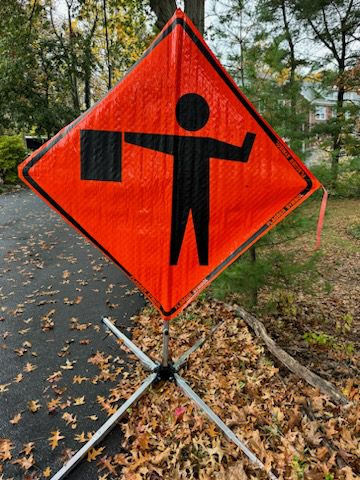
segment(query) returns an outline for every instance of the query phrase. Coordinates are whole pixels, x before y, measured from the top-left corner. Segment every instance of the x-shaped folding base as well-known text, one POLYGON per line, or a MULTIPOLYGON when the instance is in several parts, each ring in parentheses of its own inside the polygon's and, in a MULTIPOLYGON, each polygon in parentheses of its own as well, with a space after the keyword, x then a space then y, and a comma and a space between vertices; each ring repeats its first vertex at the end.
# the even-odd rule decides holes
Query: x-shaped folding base
MULTIPOLYGON (((217 426, 223 433, 241 449, 250 460, 253 463, 261 469, 265 471, 265 466, 234 432, 229 428, 225 424, 215 413, 191 388, 183 378, 177 373, 181 367, 185 364, 189 356, 202 345, 213 332, 218 328, 219 324, 213 328, 209 335, 197 342, 176 361, 172 365, 169 359, 168 350, 169 334, 169 329, 168 322, 164 322, 163 335, 163 358, 161 364, 154 361, 149 357, 121 332, 113 324, 108 318, 104 317, 102 320, 105 326, 117 337, 122 340, 127 347, 137 356, 145 369, 151 372, 138 389, 133 394, 102 426, 82 448, 53 476, 51 480, 60 480, 66 477, 86 455, 88 451, 101 441, 114 427, 126 412, 130 406, 134 404, 146 391, 152 384, 162 380, 169 380, 174 381, 180 388, 217 426)), ((270 470, 267 474, 271 480, 278 480, 276 476, 270 470)))

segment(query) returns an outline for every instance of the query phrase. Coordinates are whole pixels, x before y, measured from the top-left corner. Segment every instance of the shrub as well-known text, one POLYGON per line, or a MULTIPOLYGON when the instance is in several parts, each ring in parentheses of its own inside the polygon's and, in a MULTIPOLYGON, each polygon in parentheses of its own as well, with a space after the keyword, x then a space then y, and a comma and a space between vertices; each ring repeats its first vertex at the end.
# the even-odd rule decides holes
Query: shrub
POLYGON ((358 224, 354 224, 350 226, 349 226, 347 230, 350 235, 354 238, 358 240, 360 240, 360 223, 356 223, 358 224))
POLYGON ((333 185, 333 179, 330 165, 323 163, 319 165, 315 166, 311 169, 314 174, 323 184, 329 191, 331 195, 342 198, 360 198, 360 157, 356 157, 349 159, 344 159, 339 165, 339 171, 335 189, 333 185))
POLYGON ((360 198, 360 171, 352 170, 354 171, 348 171, 342 172, 339 176, 336 191, 339 196, 345 198, 360 198))
POLYGON ((23 160, 26 155, 26 150, 23 142, 21 136, 0 136, 0 183, 7 183, 9 184, 16 183, 18 178, 17 173, 17 167, 19 163, 23 160))
POLYGON ((223 299, 235 294, 241 296, 240 300, 248 307, 252 307, 257 304, 258 294, 264 286, 271 290, 271 304, 268 305, 271 310, 279 309, 291 316, 296 316, 294 301, 286 290, 300 281, 305 289, 311 286, 317 276, 316 264, 320 255, 320 251, 314 251, 312 255, 304 257, 298 254, 298 248, 290 252, 283 248, 285 244, 314 229, 316 224, 316 219, 311 212, 304 210, 306 206, 302 206, 287 217, 257 243, 221 274, 212 285, 212 293, 216 298, 223 299))
POLYGON ((292 285, 298 283, 300 276, 303 287, 307 288, 312 284, 316 277, 316 272, 315 267, 320 254, 316 252, 304 260, 298 259, 294 253, 282 252, 276 248, 268 249, 262 249, 261 247, 256 250, 257 254, 255 263, 251 258, 249 250, 219 276, 212 286, 212 290, 213 294, 216 298, 223 299, 235 293, 241 296, 241 301, 248 307, 256 306, 258 291, 266 285, 271 289, 273 293, 270 308, 283 310, 288 316, 292 316, 296 315, 296 305, 292 301, 290 297, 284 298, 281 294, 284 288, 288 288, 292 285), (275 297, 277 302, 272 302, 275 297))

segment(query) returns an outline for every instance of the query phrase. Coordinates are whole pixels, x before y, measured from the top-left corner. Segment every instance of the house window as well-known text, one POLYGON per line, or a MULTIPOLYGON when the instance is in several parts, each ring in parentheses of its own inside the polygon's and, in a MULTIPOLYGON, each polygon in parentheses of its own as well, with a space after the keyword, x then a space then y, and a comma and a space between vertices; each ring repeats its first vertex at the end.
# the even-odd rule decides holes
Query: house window
POLYGON ((315 118, 318 120, 325 120, 326 118, 326 108, 323 106, 316 106, 315 111, 315 118))

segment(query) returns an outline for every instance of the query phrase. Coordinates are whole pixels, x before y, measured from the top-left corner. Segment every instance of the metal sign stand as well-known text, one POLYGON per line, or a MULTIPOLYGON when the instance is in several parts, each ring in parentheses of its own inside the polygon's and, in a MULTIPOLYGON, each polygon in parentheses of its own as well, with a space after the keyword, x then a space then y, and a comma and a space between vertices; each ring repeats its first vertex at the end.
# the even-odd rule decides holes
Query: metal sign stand
MULTIPOLYGON (((261 469, 266 470, 264 465, 256 456, 245 444, 215 413, 191 388, 183 378, 177 373, 186 362, 189 356, 202 345, 213 332, 218 328, 219 324, 213 328, 209 335, 197 342, 176 361, 172 362, 169 356, 169 322, 164 320, 163 329, 163 353, 161 363, 155 362, 149 357, 121 332, 113 324, 108 318, 103 317, 102 321, 106 327, 130 349, 138 358, 145 369, 151 372, 138 389, 133 394, 100 428, 84 446, 53 476, 51 480, 62 480, 69 474, 84 457, 88 451, 103 439, 114 427, 131 405, 132 405, 142 396, 151 385, 160 381, 174 381, 183 392, 187 396, 209 417, 226 436, 240 448, 250 461, 261 469)), ((279 480, 271 471, 266 473, 271 480, 279 480)))

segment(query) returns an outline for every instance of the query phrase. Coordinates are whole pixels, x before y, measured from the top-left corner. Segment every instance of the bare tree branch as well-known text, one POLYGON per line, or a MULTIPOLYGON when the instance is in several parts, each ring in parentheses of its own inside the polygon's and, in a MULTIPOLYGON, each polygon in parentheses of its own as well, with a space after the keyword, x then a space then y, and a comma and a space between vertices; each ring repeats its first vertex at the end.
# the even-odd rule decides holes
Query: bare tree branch
POLYGON ((329 396, 336 403, 345 405, 349 404, 349 400, 330 383, 321 377, 317 375, 304 366, 277 345, 274 341, 267 333, 265 327, 262 322, 247 312, 242 308, 238 306, 233 306, 236 312, 250 327, 254 331, 255 335, 263 340, 271 353, 273 355, 291 371, 311 385, 329 396))

